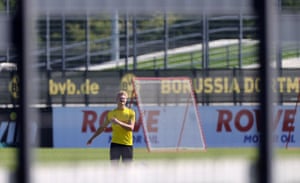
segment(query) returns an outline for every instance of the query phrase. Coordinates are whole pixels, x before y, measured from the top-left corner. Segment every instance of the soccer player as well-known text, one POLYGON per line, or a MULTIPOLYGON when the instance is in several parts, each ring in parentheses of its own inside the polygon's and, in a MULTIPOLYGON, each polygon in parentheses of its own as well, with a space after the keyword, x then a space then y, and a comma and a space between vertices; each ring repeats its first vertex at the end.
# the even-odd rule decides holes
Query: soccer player
POLYGON ((110 146, 110 160, 115 161, 113 162, 118 162, 122 159, 122 162, 128 162, 132 161, 133 157, 133 132, 135 121, 135 112, 131 109, 126 106, 128 95, 126 91, 121 90, 117 94, 117 107, 109 112, 108 113, 106 118, 104 122, 95 132, 92 136, 87 142, 87 145, 90 145, 94 139, 104 131, 111 122, 112 130, 112 138, 110 146))

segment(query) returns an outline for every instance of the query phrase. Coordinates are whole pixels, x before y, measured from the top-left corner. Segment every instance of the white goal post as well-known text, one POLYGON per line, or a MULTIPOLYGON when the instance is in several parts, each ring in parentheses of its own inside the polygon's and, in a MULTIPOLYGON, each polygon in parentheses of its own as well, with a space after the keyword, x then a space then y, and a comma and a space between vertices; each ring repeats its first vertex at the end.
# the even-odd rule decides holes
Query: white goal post
POLYGON ((162 150, 169 150, 173 151, 182 150, 206 150, 206 144, 200 118, 199 112, 198 110, 191 79, 187 77, 135 77, 133 80, 134 89, 138 110, 141 117, 146 141, 147 147, 149 151, 162 150))

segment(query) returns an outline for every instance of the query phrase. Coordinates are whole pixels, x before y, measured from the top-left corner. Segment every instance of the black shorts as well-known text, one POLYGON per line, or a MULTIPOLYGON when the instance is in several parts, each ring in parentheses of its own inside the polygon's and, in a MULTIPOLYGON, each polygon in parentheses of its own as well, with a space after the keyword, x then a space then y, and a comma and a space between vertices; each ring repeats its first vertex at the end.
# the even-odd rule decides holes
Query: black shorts
POLYGON ((120 158, 123 162, 127 161, 131 161, 133 158, 133 146, 124 145, 115 143, 111 143, 110 148, 110 160, 120 160, 120 158))

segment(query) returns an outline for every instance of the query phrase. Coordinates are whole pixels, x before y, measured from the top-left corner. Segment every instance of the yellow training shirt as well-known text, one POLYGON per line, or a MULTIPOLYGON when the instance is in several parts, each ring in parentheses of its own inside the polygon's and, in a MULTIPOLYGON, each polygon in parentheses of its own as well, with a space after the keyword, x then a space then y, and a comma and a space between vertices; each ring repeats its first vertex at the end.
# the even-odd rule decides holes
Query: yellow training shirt
MULTIPOLYGON (((112 123, 112 140, 111 142, 124 145, 133 145, 133 132, 130 130, 126 129, 119 125, 114 123, 112 123)), ((131 109, 126 107, 126 108, 122 110, 117 108, 109 112, 108 112, 106 120, 111 121, 112 118, 116 118, 121 121, 129 124, 131 120, 131 123, 135 123, 135 114, 134 110, 131 109)))

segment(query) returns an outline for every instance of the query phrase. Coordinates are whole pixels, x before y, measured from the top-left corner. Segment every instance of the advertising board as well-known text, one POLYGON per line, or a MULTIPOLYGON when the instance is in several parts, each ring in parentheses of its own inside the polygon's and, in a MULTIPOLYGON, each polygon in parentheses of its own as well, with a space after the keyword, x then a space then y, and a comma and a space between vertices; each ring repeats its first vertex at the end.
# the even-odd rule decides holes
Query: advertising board
MULTIPOLYGON (((201 124, 203 131, 207 147, 254 147, 258 145, 260 140, 260 133, 259 124, 264 122, 260 121, 261 114, 259 107, 255 106, 198 106, 201 124)), ((53 109, 53 143, 54 147, 86 147, 86 142, 104 120, 108 111, 112 109, 111 107, 57 107, 53 109)), ((300 147, 300 124, 296 122, 300 120, 300 113, 296 111, 294 106, 279 106, 274 109, 274 121, 273 125, 274 141, 277 147, 300 147)), ((172 126, 163 124, 164 119, 157 113, 151 113, 156 115, 145 118, 145 122, 148 129, 152 130, 152 140, 159 142, 160 135, 165 131, 172 131, 167 129, 172 129, 172 126)), ((142 121, 139 114, 136 111, 137 115, 134 132, 134 143, 135 147, 146 147, 142 121)), ((111 128, 107 128, 104 133, 95 139, 91 147, 108 147, 111 139, 111 128)), ((161 110, 159 106, 155 110, 161 110)))

